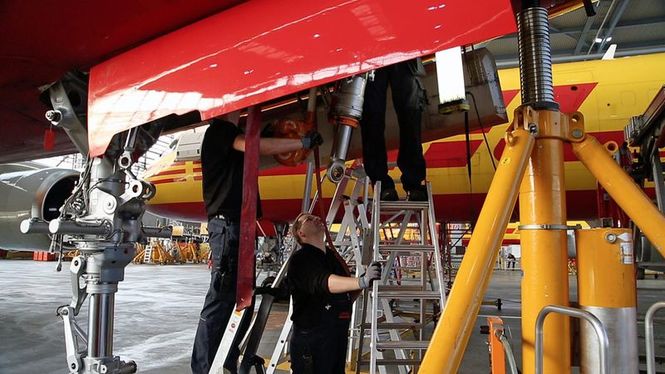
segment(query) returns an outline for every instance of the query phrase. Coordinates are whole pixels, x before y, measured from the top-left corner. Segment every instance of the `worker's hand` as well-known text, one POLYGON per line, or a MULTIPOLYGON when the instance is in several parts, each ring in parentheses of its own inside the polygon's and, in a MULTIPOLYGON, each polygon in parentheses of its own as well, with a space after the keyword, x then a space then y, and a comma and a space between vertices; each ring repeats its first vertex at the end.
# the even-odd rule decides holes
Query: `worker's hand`
POLYGON ((323 144, 323 139, 320 133, 314 130, 308 132, 301 140, 304 149, 312 149, 322 144, 323 144))
POLYGON ((365 274, 364 274, 358 278, 359 287, 362 289, 365 289, 371 286, 373 281, 381 278, 381 264, 378 262, 372 262, 367 268, 365 274))

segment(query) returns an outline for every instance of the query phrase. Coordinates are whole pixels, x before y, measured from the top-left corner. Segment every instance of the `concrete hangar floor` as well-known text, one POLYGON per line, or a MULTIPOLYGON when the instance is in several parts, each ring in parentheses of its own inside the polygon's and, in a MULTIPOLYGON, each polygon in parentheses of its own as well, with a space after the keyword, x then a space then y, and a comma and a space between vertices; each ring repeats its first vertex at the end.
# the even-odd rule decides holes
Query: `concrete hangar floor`
MULTIPOLYGON (((125 281, 120 283, 116 303, 114 351, 124 359, 136 360, 140 373, 188 373, 191 348, 199 313, 209 280, 209 272, 205 265, 130 265, 126 269, 125 281)), ((66 362, 62 321, 54 314, 57 307, 70 301, 69 263, 63 264, 63 272, 55 272, 55 263, 18 260, 0 260, 0 374, 66 373, 66 362)), ((520 328, 520 271, 495 271, 485 300, 503 299, 502 311, 491 305, 482 307, 459 373, 489 373, 486 336, 479 333, 481 325, 486 324, 486 316, 499 315, 511 331, 510 341, 519 366, 521 366, 520 328)), ((644 313, 653 302, 665 300, 665 280, 661 279, 638 281, 638 328, 640 355, 644 355, 644 313)), ((275 304, 259 350, 261 356, 269 359, 286 316, 287 303, 275 304)), ((655 351, 657 356, 665 356, 665 315, 655 319, 656 344, 655 351)), ((86 326, 87 302, 78 317, 79 324, 86 326)), ((575 295, 574 278, 571 277, 571 294, 575 295)), ((664 371, 665 367, 659 364, 658 370, 664 371)))

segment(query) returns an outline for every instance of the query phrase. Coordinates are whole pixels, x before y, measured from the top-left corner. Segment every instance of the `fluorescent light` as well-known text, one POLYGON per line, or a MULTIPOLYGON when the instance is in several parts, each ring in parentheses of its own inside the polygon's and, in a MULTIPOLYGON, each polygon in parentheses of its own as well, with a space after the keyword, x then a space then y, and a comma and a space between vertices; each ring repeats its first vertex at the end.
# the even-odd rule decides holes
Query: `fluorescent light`
POLYGON ((448 103, 465 99, 465 90, 461 48, 459 46, 442 51, 436 52, 436 63, 439 100, 440 104, 448 103))

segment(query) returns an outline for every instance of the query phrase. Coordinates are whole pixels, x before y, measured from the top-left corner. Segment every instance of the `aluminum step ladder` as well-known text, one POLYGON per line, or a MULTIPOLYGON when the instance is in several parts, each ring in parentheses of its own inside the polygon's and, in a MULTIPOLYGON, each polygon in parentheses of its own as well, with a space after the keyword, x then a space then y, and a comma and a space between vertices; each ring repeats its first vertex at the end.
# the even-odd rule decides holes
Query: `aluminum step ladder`
POLYGON ((369 373, 386 373, 387 366, 396 366, 400 374, 415 373, 429 343, 427 329, 433 328, 445 303, 445 286, 443 278, 440 247, 434 213, 431 185, 427 184, 428 201, 416 202, 406 201, 380 202, 380 182, 375 185, 370 227, 372 234, 370 238, 373 261, 383 262, 382 280, 373 283, 371 290, 366 291, 362 314, 361 337, 369 330, 369 361, 363 354, 364 339, 360 340, 356 373, 360 373, 361 365, 369 365, 369 373))
MULTIPOLYGON (((362 240, 363 234, 369 231, 369 226, 365 206, 367 198, 361 199, 362 193, 366 194, 368 182, 364 170, 360 167, 347 168, 344 176, 337 186, 331 202, 331 206, 325 219, 327 224, 330 229, 335 219, 343 209, 342 221, 336 234, 332 232, 333 244, 342 257, 356 276, 360 273, 361 265, 362 240)), ((293 325, 290 318, 293 311, 293 304, 291 299, 287 317, 270 360, 266 369, 267 374, 273 374, 286 353, 289 338, 293 325)), ((352 309, 351 322, 352 331, 349 337, 349 348, 347 352, 347 362, 350 362, 354 347, 359 338, 359 329, 356 325, 358 301, 352 309)), ((309 208, 310 213, 318 200, 317 194, 309 208)), ((282 267, 287 268, 288 258, 282 267)))

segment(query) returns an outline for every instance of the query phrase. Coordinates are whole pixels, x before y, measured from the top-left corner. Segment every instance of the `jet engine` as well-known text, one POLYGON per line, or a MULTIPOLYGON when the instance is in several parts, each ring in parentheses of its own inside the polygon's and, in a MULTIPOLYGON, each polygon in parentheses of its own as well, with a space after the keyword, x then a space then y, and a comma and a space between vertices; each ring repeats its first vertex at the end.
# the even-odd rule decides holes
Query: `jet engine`
POLYGON ((14 164, 10 165, 0 165, 0 215, 0 248, 6 250, 20 250, 25 251, 48 250, 51 240, 48 234, 38 234, 26 235, 21 233, 20 224, 23 220, 36 218, 47 223, 60 215, 59 209, 70 195, 79 177, 79 173, 73 170, 54 168, 45 169, 30 165, 14 164))

